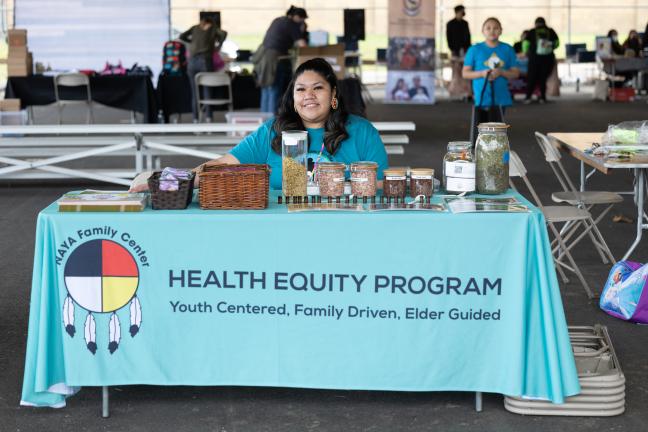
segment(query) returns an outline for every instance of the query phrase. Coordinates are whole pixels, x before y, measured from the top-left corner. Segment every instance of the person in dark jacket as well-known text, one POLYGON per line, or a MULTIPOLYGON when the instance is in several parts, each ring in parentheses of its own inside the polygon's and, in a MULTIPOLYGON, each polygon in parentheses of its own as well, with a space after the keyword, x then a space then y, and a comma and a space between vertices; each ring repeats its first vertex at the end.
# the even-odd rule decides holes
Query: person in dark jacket
MULTIPOLYGON (((178 37, 183 41, 189 43, 189 52, 190 56, 187 69, 192 95, 192 110, 194 122, 198 120, 198 109, 196 104, 197 98, 197 90, 195 87, 195 76, 201 72, 208 72, 213 71, 213 54, 217 46, 220 47, 228 34, 216 25, 211 17, 206 16, 201 18, 199 24, 193 26, 178 37)), ((204 98, 209 98, 209 94, 208 89, 204 89, 204 98)), ((211 119, 211 113, 208 107, 207 118, 211 119)))
POLYGON ((451 20, 447 23, 446 30, 447 42, 453 57, 463 57, 468 49, 471 45, 471 36, 468 23, 464 19, 466 14, 464 5, 459 5, 454 8, 455 14, 455 18, 451 20))
POLYGON ((252 58, 254 65, 254 73, 257 84, 261 89, 261 111, 275 113, 279 107, 280 98, 292 77, 292 65, 289 58, 281 59, 279 58, 287 56, 289 49, 296 45, 301 47, 306 46, 305 33, 305 19, 309 17, 304 9, 291 6, 285 16, 279 17, 273 20, 265 35, 264 39, 252 58))
POLYGON ((451 52, 451 59, 452 79, 448 88, 451 96, 459 96, 465 99, 470 99, 472 94, 470 84, 462 76, 462 71, 464 63, 464 57, 468 49, 471 45, 471 36, 468 23, 464 19, 466 14, 464 5, 459 5, 454 8, 455 14, 455 18, 449 21, 446 26, 446 33, 448 46, 451 52))
POLYGON ((546 103, 546 84, 555 64, 555 58, 554 51, 559 45, 559 39, 555 31, 551 28, 547 26, 544 18, 538 17, 535 21, 535 27, 527 32, 527 36, 523 44, 523 51, 526 53, 529 60, 528 65, 528 82, 525 103, 530 103, 532 94, 538 85, 540 89, 540 103, 546 103))
POLYGON ((618 37, 618 33, 615 29, 611 29, 608 33, 607 35, 611 40, 611 42, 612 54, 621 56, 624 55, 624 49, 620 43, 619 42, 618 37))

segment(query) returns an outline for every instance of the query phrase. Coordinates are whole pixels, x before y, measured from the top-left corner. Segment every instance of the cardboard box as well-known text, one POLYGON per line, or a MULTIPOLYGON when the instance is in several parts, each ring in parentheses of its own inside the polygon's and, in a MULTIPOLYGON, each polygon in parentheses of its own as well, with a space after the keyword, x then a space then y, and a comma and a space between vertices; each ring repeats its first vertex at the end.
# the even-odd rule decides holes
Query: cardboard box
POLYGON ((28 47, 25 45, 21 46, 9 46, 8 52, 8 56, 9 58, 16 57, 26 57, 28 53, 28 47))
POLYGON ((27 30, 23 29, 9 29, 8 32, 8 42, 9 46, 27 46, 27 30))
POLYGON ((7 72, 8 76, 13 77, 17 77, 28 76, 32 74, 33 68, 33 62, 32 53, 28 51, 27 57, 23 59, 10 59, 7 63, 7 72))
POLYGON ((344 79, 345 73, 344 44, 338 44, 336 45, 331 45, 316 47, 303 47, 298 49, 296 66, 298 66, 304 62, 312 58, 321 57, 330 63, 338 79, 344 79))
POLYGON ((15 112, 20 111, 20 99, 0 99, 0 111, 11 111, 15 112))

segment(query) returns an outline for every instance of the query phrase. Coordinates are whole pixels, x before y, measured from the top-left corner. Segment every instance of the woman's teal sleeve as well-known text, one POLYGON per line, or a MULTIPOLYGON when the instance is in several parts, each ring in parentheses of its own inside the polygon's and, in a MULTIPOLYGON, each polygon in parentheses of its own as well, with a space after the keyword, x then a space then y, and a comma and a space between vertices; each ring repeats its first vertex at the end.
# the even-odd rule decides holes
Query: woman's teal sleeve
POLYGON ((378 165, 378 169, 377 176, 379 180, 383 180, 383 173, 384 169, 388 168, 388 158, 384 144, 381 139, 378 130, 368 122, 367 123, 365 138, 365 150, 361 156, 362 160, 375 161, 378 165))
POLYGON ((242 164, 262 164, 267 163, 268 151, 270 147, 272 120, 270 120, 262 125, 255 131, 251 134, 247 136, 229 152, 232 155, 242 164))

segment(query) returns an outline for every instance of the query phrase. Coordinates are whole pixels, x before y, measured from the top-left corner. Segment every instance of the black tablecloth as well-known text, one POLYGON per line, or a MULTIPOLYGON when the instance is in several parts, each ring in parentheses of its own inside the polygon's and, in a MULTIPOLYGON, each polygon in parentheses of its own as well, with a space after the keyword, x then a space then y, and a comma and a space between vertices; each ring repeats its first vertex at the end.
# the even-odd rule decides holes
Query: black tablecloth
MULTIPOLYGON (((170 114, 187 113, 192 111, 189 79, 185 76, 175 76, 161 75, 158 80, 157 93, 158 106, 163 112, 166 122, 170 114)), ((253 77, 249 75, 237 75, 232 79, 233 103, 234 110, 249 108, 260 108, 260 90, 256 87, 253 77)), ((365 116, 365 104, 362 98, 362 87, 359 78, 350 78, 339 81, 340 93, 342 94, 349 112, 355 114, 365 116)), ((224 89, 214 89, 213 97, 221 97, 215 92, 222 91, 222 95, 227 94, 224 89)), ((226 106, 217 107, 224 110, 226 106)))
MULTIPOLYGON (((145 76, 136 76, 115 75, 111 76, 98 76, 90 77, 90 84, 93 101, 109 106, 142 113, 146 122, 155 122, 157 110, 154 89, 150 78, 145 76)), ((9 77, 5 93, 5 98, 20 98, 22 108, 33 105, 47 105, 55 102, 53 76, 34 75, 26 77, 9 77)), ((63 99, 85 99, 85 89, 82 87, 59 87, 63 99)))
MULTIPOLYGON (((170 114, 189 113, 192 111, 191 104, 191 95, 189 79, 185 76, 181 76, 161 75, 158 80, 158 84, 156 90, 159 107, 163 112, 167 122, 170 114)), ((232 81, 233 103, 233 109, 238 110, 248 108, 260 108, 260 91, 256 86, 252 75, 235 75, 232 81)), ((212 97, 217 98, 226 96, 226 92, 225 88, 216 88, 212 90, 212 97)), ((227 106, 216 106, 215 110, 225 110, 227 106)))

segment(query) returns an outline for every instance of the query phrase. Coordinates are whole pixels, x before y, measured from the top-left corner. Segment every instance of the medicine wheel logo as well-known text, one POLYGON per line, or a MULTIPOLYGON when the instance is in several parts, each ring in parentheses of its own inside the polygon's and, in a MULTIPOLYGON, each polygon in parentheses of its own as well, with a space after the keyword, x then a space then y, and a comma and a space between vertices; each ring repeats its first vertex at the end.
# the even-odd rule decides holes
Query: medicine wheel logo
POLYGON ((135 260, 129 251, 119 244, 110 240, 98 239, 83 243, 73 251, 66 263, 64 271, 65 284, 68 292, 63 307, 65 331, 73 338, 76 331, 74 323, 75 304, 88 312, 84 326, 84 335, 87 348, 92 354, 96 354, 96 322, 93 314, 101 314, 110 313, 109 326, 109 341, 108 348, 111 354, 118 349, 121 338, 121 325, 117 312, 128 304, 130 311, 130 333, 133 338, 139 331, 141 324, 141 306, 136 294, 139 283, 139 271, 135 260))
POLYGON ((419 14, 422 4, 422 0, 403 0, 403 10, 406 15, 411 16, 415 16, 419 14))

